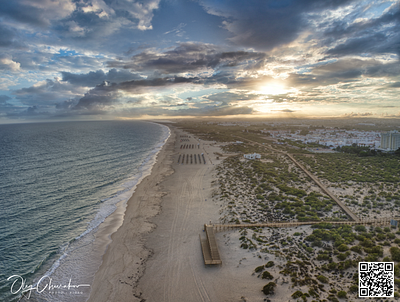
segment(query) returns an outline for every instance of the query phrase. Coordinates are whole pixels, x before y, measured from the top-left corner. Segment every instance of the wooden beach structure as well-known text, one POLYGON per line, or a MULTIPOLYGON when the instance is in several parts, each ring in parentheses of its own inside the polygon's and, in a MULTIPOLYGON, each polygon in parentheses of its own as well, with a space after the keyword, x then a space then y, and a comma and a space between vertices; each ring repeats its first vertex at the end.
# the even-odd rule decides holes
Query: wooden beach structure
POLYGON ((214 226, 205 224, 204 226, 204 230, 206 234, 206 238, 202 238, 201 234, 200 236, 200 240, 203 254, 204 262, 207 265, 216 265, 222 264, 222 263, 219 252, 214 230, 215 230, 214 226))
MULTIPOLYGON (((319 186, 321 190, 325 193, 346 213, 350 220, 340 221, 303 221, 281 222, 271 222, 247 224, 210 224, 205 224, 204 228, 206 235, 205 240, 200 234, 200 239, 205 265, 214 264, 222 264, 215 236, 215 232, 220 232, 231 229, 254 228, 261 228, 268 227, 272 228, 295 227, 305 225, 311 225, 323 223, 334 225, 343 225, 390 226, 393 218, 363 219, 358 217, 338 198, 315 176, 310 172, 289 153, 275 149, 270 146, 266 146, 254 141, 241 137, 241 139, 246 140, 252 143, 271 150, 280 154, 285 155, 319 186)), ((204 154, 202 153, 204 163, 205 163, 204 154)))
POLYGON ((222 264, 215 235, 216 232, 220 232, 232 229, 251 228, 261 228, 268 227, 272 228, 295 227, 305 225, 310 225, 323 223, 335 225, 346 225, 385 226, 390 226, 392 218, 379 218, 377 219, 361 219, 350 221, 319 221, 297 222, 299 221, 291 222, 273 222, 265 223, 243 224, 205 224, 204 229, 206 234, 206 238, 204 238, 200 235, 201 248, 203 253, 204 263, 208 265, 222 264))

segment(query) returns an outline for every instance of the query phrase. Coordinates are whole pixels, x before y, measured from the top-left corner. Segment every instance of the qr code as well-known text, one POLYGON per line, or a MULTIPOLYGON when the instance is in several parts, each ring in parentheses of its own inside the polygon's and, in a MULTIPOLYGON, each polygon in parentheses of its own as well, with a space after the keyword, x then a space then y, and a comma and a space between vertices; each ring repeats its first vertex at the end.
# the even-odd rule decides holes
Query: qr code
POLYGON ((394 297, 394 262, 359 262, 359 297, 394 297))

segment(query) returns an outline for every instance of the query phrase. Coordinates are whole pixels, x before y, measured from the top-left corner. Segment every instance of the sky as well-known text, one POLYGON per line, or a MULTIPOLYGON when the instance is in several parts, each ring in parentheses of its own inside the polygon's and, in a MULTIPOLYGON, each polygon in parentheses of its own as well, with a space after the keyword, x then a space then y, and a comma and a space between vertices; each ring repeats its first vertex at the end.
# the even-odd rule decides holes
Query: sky
POLYGON ((115 0, 13 0, 0 3, 0 123, 51 120, 144 119, 188 117, 333 117, 354 118, 359 117, 400 118, 399 94, 400 90, 400 1, 380 0, 364 1, 338 0, 115 0))

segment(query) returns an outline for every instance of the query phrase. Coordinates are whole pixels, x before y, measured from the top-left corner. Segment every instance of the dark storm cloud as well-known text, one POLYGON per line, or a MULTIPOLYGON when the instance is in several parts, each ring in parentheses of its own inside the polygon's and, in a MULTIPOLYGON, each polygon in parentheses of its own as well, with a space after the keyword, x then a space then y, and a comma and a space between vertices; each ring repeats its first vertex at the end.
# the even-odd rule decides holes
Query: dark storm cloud
POLYGON ((363 76, 368 77, 394 77, 400 74, 400 65, 396 62, 386 63, 373 59, 338 59, 337 61, 321 65, 315 66, 309 74, 291 74, 288 80, 292 86, 309 86, 330 85, 342 82, 346 82, 350 83, 359 79, 363 76))
POLYGON ((236 44, 258 49, 269 50, 281 45, 286 44, 296 39, 300 33, 309 27, 309 22, 305 13, 318 12, 328 9, 334 9, 354 1, 348 0, 331 1, 309 0, 302 0, 298 1, 290 0, 279 1, 257 0, 243 1, 239 0, 233 1, 220 1, 202 0, 201 2, 205 8, 209 13, 225 18, 224 24, 225 28, 231 32, 233 36, 230 40, 236 44))
POLYGON ((325 36, 329 38, 326 41, 334 42, 340 39, 345 41, 342 43, 327 51, 327 54, 334 56, 342 56, 356 54, 368 54, 391 53, 395 53, 400 55, 400 5, 395 5, 384 14, 378 18, 366 20, 354 23, 347 20, 331 24, 325 32, 325 36))
POLYGON ((17 31, 13 29, 8 27, 3 24, 0 24, 0 47, 5 47, 20 48, 24 45, 22 43, 18 41, 17 36, 17 31))
POLYGON ((69 0, 38 0, 32 1, 14 0, 12 1, 2 1, 0 8, 0 16, 6 18, 22 23, 40 27, 45 27, 50 25, 51 20, 64 18, 72 13, 75 8, 75 4, 69 0))
POLYGON ((91 93, 87 93, 84 97, 81 98, 76 106, 72 107, 72 109, 86 109, 91 110, 95 109, 98 110, 109 109, 110 106, 114 105, 117 101, 117 97, 114 93, 110 93, 103 95, 95 94, 91 93))
POLYGON ((164 78, 158 78, 142 80, 135 80, 118 83, 113 83, 105 82, 86 93, 84 97, 80 99, 74 109, 94 109, 105 108, 112 105, 118 101, 120 97, 119 92, 141 93, 145 91, 142 89, 152 87, 156 88, 179 84, 192 83, 201 83, 200 79, 195 77, 193 78, 176 77, 164 78))
POLYGON ((214 45, 201 43, 187 42, 181 44, 172 50, 161 53, 149 51, 143 52, 132 57, 130 61, 112 61, 108 62, 108 67, 115 67, 129 69, 136 71, 144 71, 155 70, 165 74, 174 73, 178 73, 194 71, 204 68, 212 68, 235 67, 245 63, 251 65, 257 64, 268 57, 263 53, 240 51, 235 51, 229 52, 223 51, 214 45))
POLYGON ((100 84, 105 81, 116 83, 142 78, 139 75, 130 73, 129 71, 123 70, 119 71, 115 69, 111 69, 106 74, 103 70, 94 71, 84 74, 75 74, 68 72, 61 72, 62 76, 62 80, 70 83, 71 84, 86 87, 93 87, 100 84))

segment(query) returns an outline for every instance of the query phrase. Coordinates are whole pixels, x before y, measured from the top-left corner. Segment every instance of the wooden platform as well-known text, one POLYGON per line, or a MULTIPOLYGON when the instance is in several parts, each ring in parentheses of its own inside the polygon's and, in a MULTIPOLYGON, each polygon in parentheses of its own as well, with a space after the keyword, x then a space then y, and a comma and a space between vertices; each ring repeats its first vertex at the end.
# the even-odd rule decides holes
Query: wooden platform
POLYGON ((200 239, 203 255, 205 265, 209 265, 222 264, 214 232, 214 228, 213 226, 205 225, 205 228, 206 238, 202 238, 200 234, 200 239))

